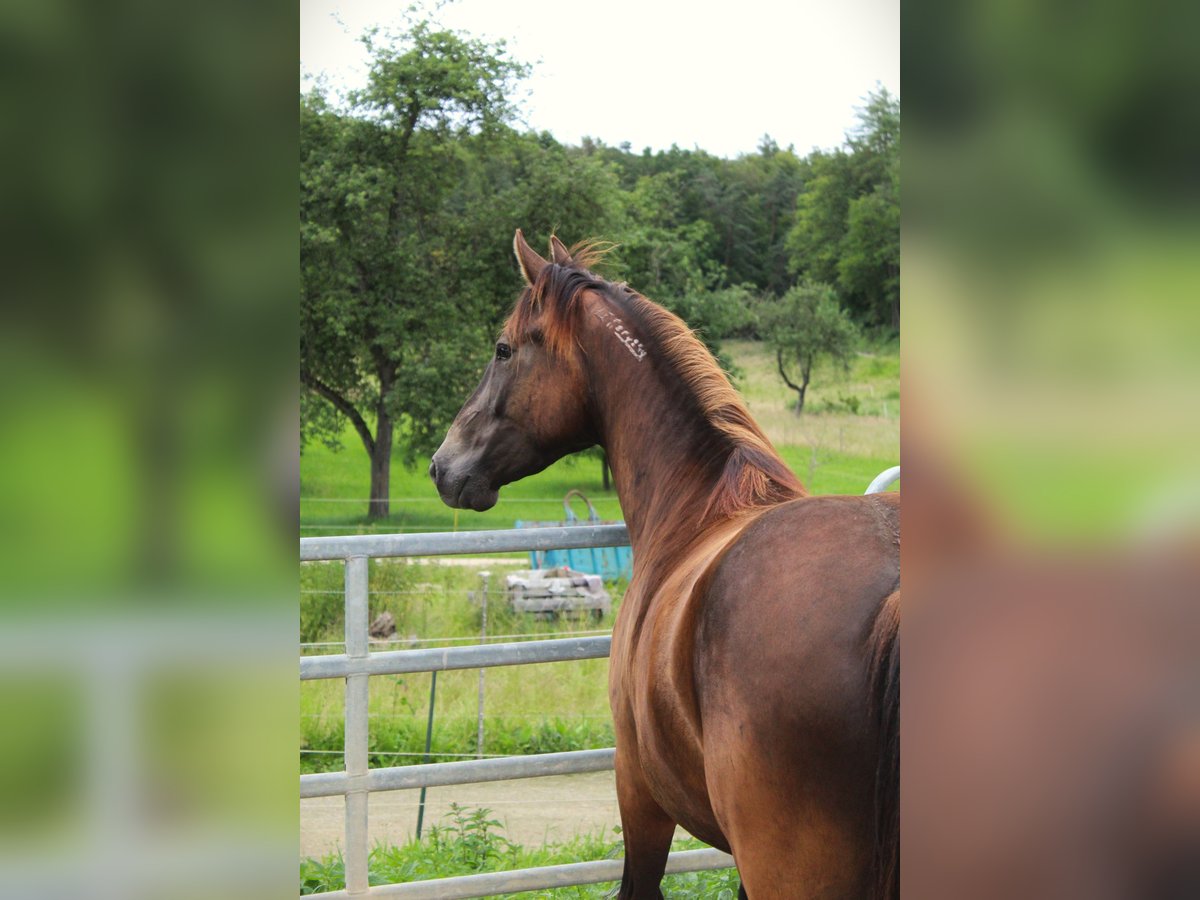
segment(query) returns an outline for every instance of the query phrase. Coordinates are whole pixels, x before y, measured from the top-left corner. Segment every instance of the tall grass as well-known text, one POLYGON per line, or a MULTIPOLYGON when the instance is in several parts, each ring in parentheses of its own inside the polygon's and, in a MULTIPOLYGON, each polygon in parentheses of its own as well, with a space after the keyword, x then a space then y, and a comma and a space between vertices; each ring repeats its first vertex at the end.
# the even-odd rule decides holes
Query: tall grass
MULTIPOLYGON (((484 677, 485 736, 483 750, 486 754, 530 753, 612 746, 613 738, 606 691, 608 660, 592 660, 488 669, 484 677)), ((376 648, 455 644, 457 638, 481 638, 481 604, 467 595, 482 592, 479 570, 460 566, 425 565, 401 560, 377 560, 370 563, 369 616, 390 612, 397 623, 396 641, 376 648)), ((431 678, 429 673, 371 678, 369 712, 372 765, 394 765, 418 761, 424 750, 431 678)), ((340 681, 322 680, 301 683, 301 771, 338 770, 342 766, 344 691, 340 681)), ((438 673, 431 752, 435 761, 477 752, 478 669, 438 673)), ((608 585, 615 609, 600 620, 588 617, 547 620, 513 612, 503 598, 504 574, 529 563, 516 561, 489 569, 488 634, 507 640, 558 636, 580 631, 609 631, 623 591, 622 583, 608 585)), ((341 563, 320 563, 301 566, 301 635, 304 642, 329 642, 329 646, 305 648, 306 653, 339 652, 344 619, 341 563)))
POLYGON ((757 422, 810 489, 816 493, 848 493, 865 489, 867 481, 858 486, 831 472, 818 473, 809 486, 809 461, 815 452, 817 461, 857 475, 859 468, 847 465, 848 460, 862 460, 866 468, 876 468, 870 477, 899 460, 899 423, 900 411, 899 352, 896 344, 873 345, 856 355, 847 373, 829 362, 815 368, 802 415, 795 415, 796 394, 778 376, 774 357, 763 343, 751 341, 730 341, 723 345, 742 371, 736 384, 757 422), (794 461, 804 458, 802 466, 794 461))

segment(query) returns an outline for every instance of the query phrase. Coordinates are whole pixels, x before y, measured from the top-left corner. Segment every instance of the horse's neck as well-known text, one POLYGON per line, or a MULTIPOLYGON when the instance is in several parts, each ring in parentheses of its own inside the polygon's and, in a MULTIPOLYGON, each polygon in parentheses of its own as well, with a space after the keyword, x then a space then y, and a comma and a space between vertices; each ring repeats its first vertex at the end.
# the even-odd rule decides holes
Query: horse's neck
POLYGON ((599 353, 589 353, 590 359, 603 361, 592 374, 592 394, 598 409, 599 427, 635 554, 647 562, 668 548, 696 537, 724 463, 710 427, 690 403, 680 401, 680 386, 661 361, 629 355, 619 344, 599 353))

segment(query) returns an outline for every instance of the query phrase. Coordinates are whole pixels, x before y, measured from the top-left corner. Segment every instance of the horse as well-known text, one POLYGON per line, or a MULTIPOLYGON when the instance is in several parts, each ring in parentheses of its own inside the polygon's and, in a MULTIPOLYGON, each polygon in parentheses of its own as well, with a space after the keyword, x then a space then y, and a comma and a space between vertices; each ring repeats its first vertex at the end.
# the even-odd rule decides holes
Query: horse
POLYGON ((635 568, 613 630, 608 687, 615 734, 616 781, 625 850, 620 900, 661 898, 660 884, 676 825, 734 857, 744 898, 896 898, 899 884, 899 496, 810 496, 764 435, 712 356, 680 318, 627 287, 595 275, 596 244, 567 246, 552 236, 549 260, 536 253, 517 229, 513 248, 525 283, 478 386, 457 415, 428 469, 445 504, 483 511, 496 504, 500 487, 542 470, 564 455, 598 445, 606 452, 631 541, 635 568))

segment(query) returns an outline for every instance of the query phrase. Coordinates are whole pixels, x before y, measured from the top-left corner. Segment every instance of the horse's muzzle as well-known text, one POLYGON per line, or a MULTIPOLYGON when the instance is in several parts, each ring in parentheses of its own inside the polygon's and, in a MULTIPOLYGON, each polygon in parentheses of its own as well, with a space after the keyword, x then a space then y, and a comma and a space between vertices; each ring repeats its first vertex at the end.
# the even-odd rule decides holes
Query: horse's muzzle
POLYGON ((490 486, 490 480, 483 474, 472 471, 470 466, 457 466, 450 462, 438 459, 438 453, 431 460, 429 473, 443 502, 452 508, 471 509, 477 511, 484 511, 494 506, 498 499, 498 491, 490 486))

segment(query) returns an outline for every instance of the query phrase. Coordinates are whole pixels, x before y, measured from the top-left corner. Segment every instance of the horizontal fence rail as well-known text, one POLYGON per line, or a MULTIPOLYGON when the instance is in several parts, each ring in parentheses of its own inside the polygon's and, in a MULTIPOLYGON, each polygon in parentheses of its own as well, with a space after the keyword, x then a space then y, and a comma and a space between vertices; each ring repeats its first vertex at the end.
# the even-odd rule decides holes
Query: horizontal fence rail
POLYGON ((894 466, 882 472, 874 478, 864 493, 869 495, 883 492, 900 478, 900 466, 894 466))
MULTIPOLYGON (((623 859, 609 859, 509 871, 379 886, 370 889, 370 897, 401 898, 405 900, 460 900, 496 894, 617 881, 622 877, 623 859)), ((733 857, 714 848, 671 853, 667 862, 666 875, 732 867, 734 863, 733 857)), ((318 895, 333 900, 355 896, 342 890, 318 895)))
POLYGON ((468 669, 602 658, 609 656, 611 635, 571 639, 552 639, 469 646, 374 652, 365 657, 336 654, 302 657, 300 661, 300 680, 341 678, 356 674, 381 675, 468 669))
MULTIPOLYGON (((488 782, 524 778, 585 773, 613 770, 614 748, 600 749, 405 766, 372 769, 355 784, 370 792, 401 790, 488 782)), ((301 798, 345 795, 352 789, 351 779, 345 771, 301 775, 301 798)))
MULTIPOLYGON (((345 679, 345 771, 300 776, 300 797, 345 796, 345 890, 316 895, 327 898, 392 897, 413 900, 448 900, 620 880, 624 860, 614 859, 372 887, 368 886, 368 793, 609 770, 613 768, 615 750, 605 749, 369 769, 368 686, 371 675, 403 674, 600 658, 610 655, 610 635, 469 646, 370 652, 368 632, 368 559, 500 553, 627 546, 631 542, 625 525, 578 525, 561 527, 448 533, 376 534, 301 538, 300 561, 342 561, 345 565, 345 653, 300 658, 300 680, 345 679)), ((665 871, 669 874, 730 867, 734 858, 714 849, 670 853, 665 871)), ((899 467, 892 467, 875 478, 865 493, 882 492, 899 478, 899 467)))
POLYGON ((625 546, 630 543, 625 525, 578 525, 554 528, 516 529, 488 531, 379 535, 350 535, 334 537, 312 537, 300 539, 300 561, 343 560, 358 557, 382 558, 451 555, 625 546))

